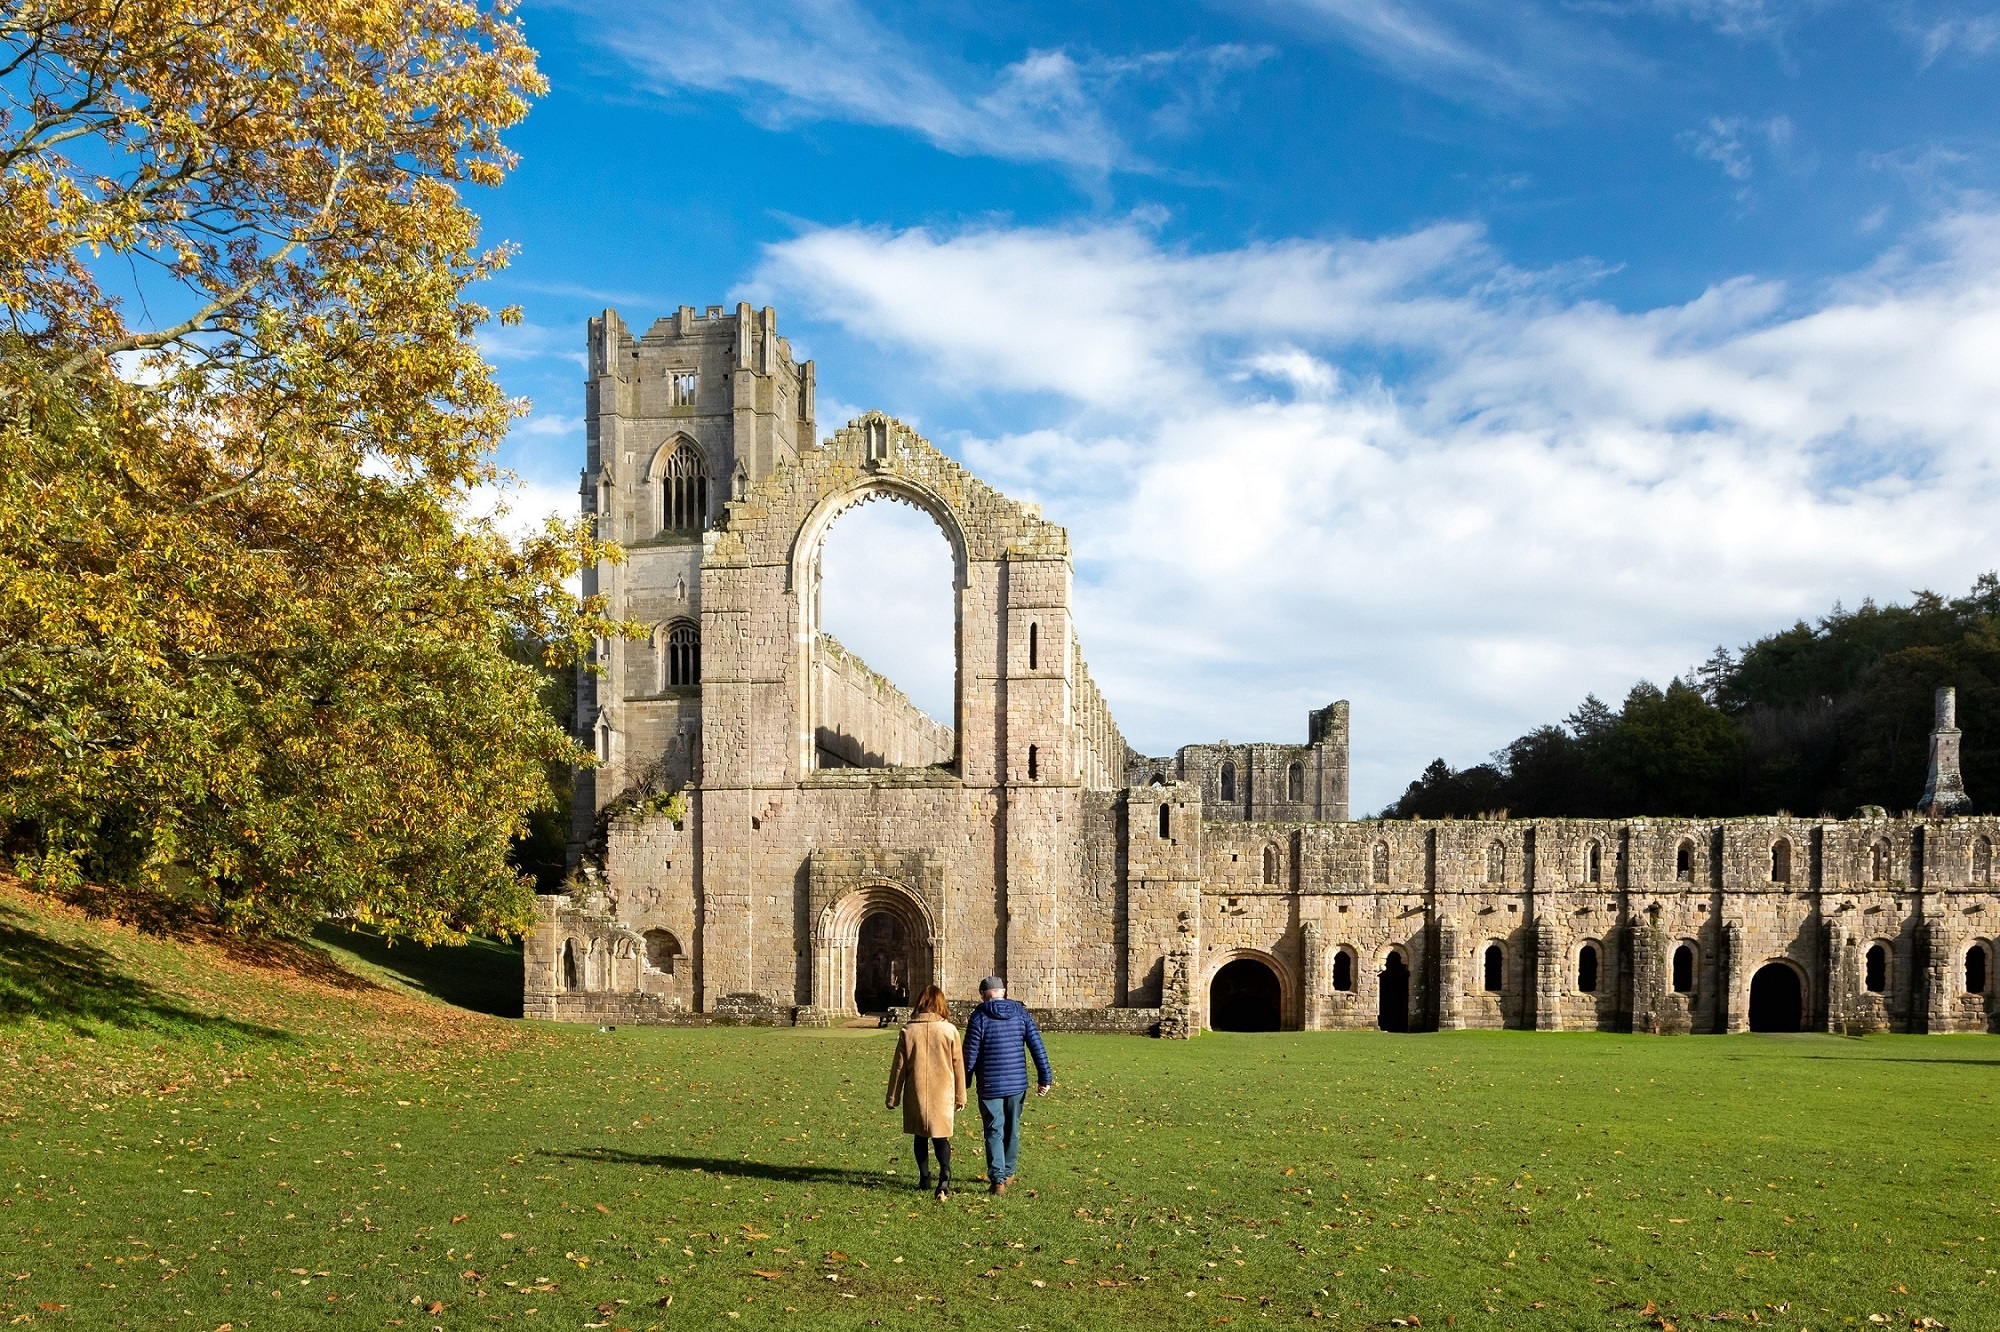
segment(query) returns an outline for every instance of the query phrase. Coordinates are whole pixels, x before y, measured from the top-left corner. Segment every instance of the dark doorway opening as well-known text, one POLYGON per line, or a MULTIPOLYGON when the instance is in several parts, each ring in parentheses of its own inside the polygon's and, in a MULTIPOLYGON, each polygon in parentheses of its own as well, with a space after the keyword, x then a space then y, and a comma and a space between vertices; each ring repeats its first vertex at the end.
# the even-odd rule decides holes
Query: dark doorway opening
POLYGON ((1750 1030, 1758 1032, 1799 1032, 1803 1023, 1803 995, 1797 974, 1791 967, 1774 962, 1763 967, 1754 974, 1750 988, 1749 1013, 1750 1030))
POLYGON ((1210 1001, 1210 1025, 1212 1029, 1226 1031, 1276 1031, 1282 1028, 1281 990, 1278 978, 1268 965, 1255 959, 1240 958, 1224 965, 1212 979, 1210 1001))
POLYGON ((909 1007, 909 940, 903 921, 890 912, 877 912, 864 919, 859 930, 856 955, 856 982, 854 996, 857 1011, 864 1014, 886 1013, 891 1007, 909 1007))
POLYGON ((1392 952, 1378 978, 1378 1025, 1383 1031, 1404 1032, 1409 1029, 1409 970, 1400 953, 1392 952))

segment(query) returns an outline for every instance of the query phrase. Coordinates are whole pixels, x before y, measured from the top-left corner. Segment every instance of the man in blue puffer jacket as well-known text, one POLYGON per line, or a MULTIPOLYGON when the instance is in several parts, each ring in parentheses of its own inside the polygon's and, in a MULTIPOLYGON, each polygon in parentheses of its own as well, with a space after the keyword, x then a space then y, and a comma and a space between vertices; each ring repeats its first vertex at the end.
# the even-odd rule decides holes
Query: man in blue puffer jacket
POLYGON ((992 975, 980 983, 982 1002, 974 1011, 967 1025, 963 1056, 969 1078, 976 1081, 979 1108, 985 1133, 990 1193, 1003 1194, 1014 1176, 1018 1156, 1020 1115, 1027 1087, 1025 1050, 1032 1055, 1038 1074, 1037 1095, 1046 1096, 1055 1084, 1037 1024, 1023 1004, 1006 998, 1004 980, 992 975))

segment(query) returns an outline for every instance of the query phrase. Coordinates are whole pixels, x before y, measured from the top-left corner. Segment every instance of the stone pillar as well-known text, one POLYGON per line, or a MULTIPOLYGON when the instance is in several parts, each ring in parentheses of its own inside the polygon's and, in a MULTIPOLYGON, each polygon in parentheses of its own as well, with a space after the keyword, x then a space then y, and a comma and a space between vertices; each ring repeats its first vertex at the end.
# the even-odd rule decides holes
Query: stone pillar
POLYGON ((1743 987, 1744 934, 1741 923, 1729 922, 1722 931, 1722 943, 1718 969, 1718 992, 1716 996, 1717 1031, 1725 1033, 1747 1030, 1747 1015, 1744 998, 1740 997, 1743 987))
POLYGON ((1952 940, 1941 921, 1932 921, 1923 926, 1922 937, 1926 945, 1927 964, 1924 971, 1925 1030, 1931 1034, 1949 1033, 1955 1029, 1950 1010, 1950 999, 1954 988, 1952 982, 1952 940))
POLYGON ((1441 1030, 1457 1030, 1464 1028, 1463 1005, 1464 976, 1459 934, 1452 922, 1440 920, 1436 927, 1437 1027, 1441 1030))
POLYGON ((1822 966, 1824 1005, 1823 1030, 1834 1033, 1849 1033, 1853 1024, 1852 1001, 1857 986, 1852 975, 1855 968, 1854 944, 1847 927, 1837 920, 1827 922, 1823 931, 1822 966))
POLYGON ((1317 925, 1312 922, 1303 922, 1300 928, 1301 940, 1301 966, 1302 984, 1300 1026, 1305 1031, 1322 1030, 1322 1017, 1323 999, 1328 987, 1325 972, 1324 948, 1317 925))
POLYGON ((1535 985, 1534 1030, 1552 1031, 1561 1029, 1560 991, 1561 973, 1558 938, 1552 925, 1537 920, 1526 932, 1533 955, 1535 985))
POLYGON ((1159 1036, 1166 1039, 1190 1039, 1198 1030, 1193 993, 1195 965, 1191 951, 1199 936, 1184 912, 1179 924, 1182 933, 1175 946, 1164 958, 1159 1036))
POLYGON ((1964 786, 1960 770, 1961 732, 1955 723, 1955 688, 1945 687, 1937 690, 1934 699, 1934 728, 1930 735, 1928 775, 1925 789, 1917 808, 1919 812, 1937 818, 1971 811, 1971 802, 1964 786))
POLYGON ((1631 962, 1629 973, 1628 1007, 1634 1032, 1657 1034, 1662 1030, 1659 1009, 1665 987, 1661 973, 1662 947, 1657 915, 1649 913, 1631 922, 1628 927, 1631 962))

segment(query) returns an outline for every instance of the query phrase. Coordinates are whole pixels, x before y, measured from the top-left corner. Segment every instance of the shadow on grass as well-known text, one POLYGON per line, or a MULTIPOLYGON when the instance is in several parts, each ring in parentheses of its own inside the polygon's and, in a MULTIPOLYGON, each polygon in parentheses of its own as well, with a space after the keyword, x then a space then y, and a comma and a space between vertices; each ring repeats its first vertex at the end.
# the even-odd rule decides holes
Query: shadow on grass
POLYGON ((148 983, 124 972, 116 955, 86 943, 64 943, 35 931, 22 914, 0 905, 0 1025, 16 1025, 31 1016, 85 1033, 99 1026, 210 1038, 221 1035, 258 1040, 289 1041, 285 1032, 194 1011, 148 983))
POLYGON ((712 1174, 787 1183, 833 1183, 863 1186, 891 1183, 881 1173, 820 1166, 786 1166, 760 1162, 671 1154, 637 1153, 608 1148, 591 1149, 562 1151, 542 1149, 536 1155, 589 1162, 699 1171, 712 1174))
POLYGON ((524 969, 522 947, 487 939, 474 939, 460 945, 428 947, 405 941, 390 946, 373 930, 349 928, 326 922, 313 931, 313 939, 389 972, 416 989, 455 1006, 500 1017, 522 1017, 524 969))

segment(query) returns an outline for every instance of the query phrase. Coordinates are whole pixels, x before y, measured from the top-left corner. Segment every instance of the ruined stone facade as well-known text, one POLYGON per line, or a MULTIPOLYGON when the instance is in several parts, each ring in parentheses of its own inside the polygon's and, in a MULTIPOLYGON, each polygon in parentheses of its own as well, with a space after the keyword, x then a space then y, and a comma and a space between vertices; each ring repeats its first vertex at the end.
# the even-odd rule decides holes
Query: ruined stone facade
POLYGON ((1506 1027, 1682 1033, 1772 1029, 1941 1032, 1993 1030, 1997 819, 1966 818, 1948 702, 1941 700, 1928 815, 1853 819, 1348 821, 1348 704, 1310 714, 1304 744, 1193 745, 1157 760, 1130 751, 1086 667, 1072 616, 1067 532, 984 485, 900 422, 872 412, 815 442, 812 363, 794 363, 771 310, 682 309, 635 339, 611 311, 590 323, 585 509, 632 557, 587 579, 616 615, 655 626, 645 642, 607 642, 581 685, 580 719, 602 762, 577 780, 578 892, 546 898, 528 953, 528 1015, 581 1021, 831 1023, 935 981, 959 1001, 994 971, 1052 1027, 1185 1036, 1208 1024, 1301 1029, 1506 1027), (846 509, 878 498, 913 505, 935 521, 952 551, 958 663, 954 716, 933 720, 820 628, 818 591, 822 539, 846 509))

